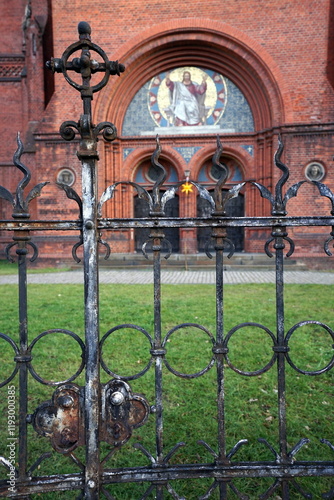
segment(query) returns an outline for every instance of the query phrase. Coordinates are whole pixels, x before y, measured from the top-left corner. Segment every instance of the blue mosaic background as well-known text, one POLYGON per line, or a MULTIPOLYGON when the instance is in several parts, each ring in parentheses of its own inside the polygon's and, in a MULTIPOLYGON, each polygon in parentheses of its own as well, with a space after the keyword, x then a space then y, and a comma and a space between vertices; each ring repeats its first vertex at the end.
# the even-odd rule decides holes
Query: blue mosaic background
POLYGON ((242 148, 246 151, 252 156, 254 156, 254 146, 250 145, 241 145, 242 148))
POLYGON ((176 147, 174 148, 178 153, 182 154, 181 155, 188 164, 190 160, 191 160, 195 153, 200 149, 202 149, 199 147, 176 147))
MULTIPOLYGON (((221 126, 223 134, 224 129, 233 129, 234 133, 250 132, 254 132, 254 122, 251 110, 247 101, 239 89, 229 80, 225 78, 227 90, 227 102, 225 110, 217 125, 221 126)), ((141 135, 141 132, 154 132, 156 125, 151 116, 149 111, 147 98, 149 90, 150 82, 149 80, 137 93, 130 104, 126 112, 122 132, 122 136, 136 136, 141 135)))

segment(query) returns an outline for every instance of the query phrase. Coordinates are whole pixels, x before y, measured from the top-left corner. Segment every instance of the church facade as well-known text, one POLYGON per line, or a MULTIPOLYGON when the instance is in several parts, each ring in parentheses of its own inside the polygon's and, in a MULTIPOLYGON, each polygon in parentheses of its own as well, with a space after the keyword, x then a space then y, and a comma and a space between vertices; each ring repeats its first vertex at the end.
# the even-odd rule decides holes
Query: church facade
MULTIPOLYGON (((92 26, 92 41, 102 47, 110 59, 120 61, 126 68, 120 77, 115 76, 93 101, 93 123, 112 121, 118 130, 117 139, 111 143, 100 142, 98 179, 100 192, 116 181, 131 181, 151 190, 156 179, 156 172, 150 161, 158 134, 162 150, 160 160, 167 172, 165 187, 191 179, 212 192, 220 174, 212 163, 218 135, 224 147, 221 160, 228 172, 226 190, 244 181, 245 185, 229 207, 230 213, 237 216, 265 216, 270 214, 269 202, 261 197, 251 181, 259 182, 273 191, 281 173, 272 162, 280 134, 284 145, 283 161, 290 169, 289 185, 305 180, 296 197, 288 202, 289 215, 330 215, 330 201, 320 195, 312 180, 323 182, 334 191, 334 90, 334 2, 330 0, 280 0, 214 1, 186 0, 182 3, 171 0, 166 5, 153 0, 110 3, 105 0, 90 1, 86 0, 14 0, 6 4, 2 17, 4 40, 0 57, 1 144, 0 184, 14 191, 20 176, 14 170, 11 159, 16 148, 16 132, 20 130, 26 153, 22 159, 31 170, 36 182, 50 181, 34 204, 30 218, 57 219, 75 219, 78 213, 77 206, 56 186, 57 181, 67 184, 81 194, 81 169, 76 154, 78 143, 62 141, 58 128, 64 120, 78 121, 81 111, 80 97, 62 78, 45 68, 45 62, 52 57, 60 57, 67 46, 77 40, 77 23, 84 19, 92 26)), ((146 217, 147 209, 131 185, 119 186, 113 203, 107 204, 104 217, 146 217)), ((186 217, 204 216, 209 212, 206 203, 193 189, 180 191, 166 206, 167 215, 186 217)), ((289 233, 296 243, 295 256, 320 256, 328 232, 327 228, 296 228, 289 233)), ((174 229, 167 235, 175 252, 184 253, 204 252, 208 234, 200 229, 174 229)), ((69 258, 78 235, 36 235, 42 259, 69 258)), ((262 230, 236 229, 229 234, 237 251, 262 252, 268 233, 262 230)), ((141 230, 133 229, 114 233, 109 243, 114 253, 139 252, 147 234, 141 230)), ((11 214, 5 201, 0 199, 0 218, 10 218, 11 214)), ((0 241, 3 247, 9 237, 1 234, 0 241)))

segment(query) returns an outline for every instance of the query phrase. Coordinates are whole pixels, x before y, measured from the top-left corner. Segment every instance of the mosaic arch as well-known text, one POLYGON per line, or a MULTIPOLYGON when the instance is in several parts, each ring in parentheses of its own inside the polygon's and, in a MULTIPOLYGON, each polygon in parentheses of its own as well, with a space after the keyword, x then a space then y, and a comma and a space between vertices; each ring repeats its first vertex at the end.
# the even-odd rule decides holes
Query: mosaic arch
POLYGON ((250 107, 245 97, 238 87, 230 80, 214 70, 192 66, 184 66, 174 69, 169 72, 162 72, 150 79, 136 94, 127 109, 123 123, 122 136, 138 136, 153 135, 157 133, 161 135, 185 133, 193 134, 206 133, 238 133, 254 131, 254 121, 250 107))

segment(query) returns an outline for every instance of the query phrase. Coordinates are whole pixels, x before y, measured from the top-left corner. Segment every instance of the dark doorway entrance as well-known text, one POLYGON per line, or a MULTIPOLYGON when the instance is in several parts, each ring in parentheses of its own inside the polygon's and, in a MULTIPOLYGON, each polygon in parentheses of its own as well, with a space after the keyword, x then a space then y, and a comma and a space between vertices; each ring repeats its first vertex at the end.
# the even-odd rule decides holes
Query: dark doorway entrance
MULTIPOLYGON (((149 208, 146 201, 142 199, 135 195, 134 202, 134 216, 140 218, 145 218, 149 216, 149 208)), ((167 240, 171 243, 173 252, 179 252, 179 228, 166 228, 164 232, 167 240)), ((137 252, 141 252, 142 246, 149 238, 150 229, 137 228, 139 229, 135 229, 135 249, 137 252)), ((165 208, 166 217, 179 217, 179 200, 178 196, 174 196, 176 197, 167 202, 165 208)), ((148 246, 146 251, 151 251, 150 246, 148 246)))
MULTIPOLYGON (((237 197, 230 200, 227 205, 226 210, 228 216, 239 217, 244 216, 244 195, 240 194, 237 197)), ((233 243, 236 251, 241 252, 244 248, 244 228, 227 228, 227 236, 233 243)), ((198 228, 197 233, 198 252, 205 252, 207 242, 211 235, 211 228, 207 227, 203 228, 198 228)), ((212 208, 208 201, 198 196, 197 199, 197 217, 210 217, 211 215, 212 208)), ((212 190, 210 194, 214 194, 212 190)))

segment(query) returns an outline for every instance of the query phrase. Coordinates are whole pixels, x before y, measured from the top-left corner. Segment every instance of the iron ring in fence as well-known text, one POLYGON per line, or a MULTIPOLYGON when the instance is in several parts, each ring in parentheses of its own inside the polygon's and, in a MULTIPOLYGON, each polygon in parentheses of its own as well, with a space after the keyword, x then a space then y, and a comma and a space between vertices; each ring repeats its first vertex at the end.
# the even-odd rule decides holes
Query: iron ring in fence
MULTIPOLYGON (((168 370, 175 375, 180 377, 189 379, 196 378, 202 375, 211 369, 215 362, 215 357, 212 358, 206 367, 198 372, 191 374, 185 374, 178 371, 171 367, 165 356, 164 362, 168 370)), ((178 330, 189 327, 197 328, 201 330, 208 335, 212 343, 214 344, 214 338, 212 334, 204 327, 198 324, 192 323, 183 323, 185 324, 178 325, 171 329, 167 334, 164 339, 162 343, 162 347, 164 348, 171 335, 178 330)))
POLYGON ((252 371, 245 371, 238 368, 231 362, 228 356, 228 343, 234 333, 242 328, 250 326, 259 328, 265 331, 273 341, 273 348, 274 350, 277 346, 276 340, 274 335, 268 328, 263 325, 257 323, 251 322, 247 322, 238 325, 231 329, 226 336, 223 345, 226 349, 224 356, 229 367, 239 374, 246 376, 256 376, 264 373, 270 369, 276 361, 277 355, 275 349, 272 357, 268 363, 262 368, 258 370, 252 371))
POLYGON ((79 345, 81 349, 81 363, 77 371, 70 377, 62 381, 55 382, 46 380, 39 375, 38 374, 33 367, 30 362, 28 366, 31 374, 36 380, 45 385, 56 386, 74 381, 78 377, 82 371, 85 365, 85 345, 79 336, 73 332, 65 329, 51 329, 53 330, 44 331, 33 340, 28 349, 28 352, 32 353, 33 348, 40 339, 48 335, 58 333, 62 333, 71 337, 76 340, 79 345))
MULTIPOLYGON (((18 348, 14 341, 8 336, 2 333, 0 333, 0 338, 4 339, 6 341, 12 346, 16 356, 19 356, 20 353, 18 348)), ((3 382, 0 382, 0 388, 8 384, 15 376, 18 370, 19 366, 18 362, 17 361, 13 371, 9 377, 3 382)))
POLYGON ((105 362, 103 358, 103 346, 107 338, 113 333, 119 330, 123 329, 128 328, 136 330, 145 335, 148 339, 152 348, 154 347, 152 338, 148 332, 143 328, 133 324, 123 324, 115 327, 109 330, 103 337, 100 342, 100 361, 101 365, 105 372, 114 377, 120 379, 129 381, 130 380, 138 379, 148 371, 152 364, 153 360, 152 357, 142 371, 133 374, 135 375, 125 376, 118 374, 110 369, 105 362))
MULTIPOLYGON (((324 367, 318 370, 307 371, 297 367, 295 363, 291 359, 291 358, 287 351, 286 356, 287 360, 291 367, 295 369, 298 372, 303 374, 312 376, 319 375, 328 371, 334 366, 334 354, 332 357, 331 361, 324 367)), ((321 322, 312 320, 307 320, 309 321, 304 321, 297 324, 292 327, 288 332, 285 339, 285 344, 287 345, 293 333, 299 328, 303 326, 312 324, 314 325, 318 325, 326 330, 330 335, 334 342, 334 333, 329 326, 321 322)), ((334 345, 331 347, 334 348, 334 345)))

